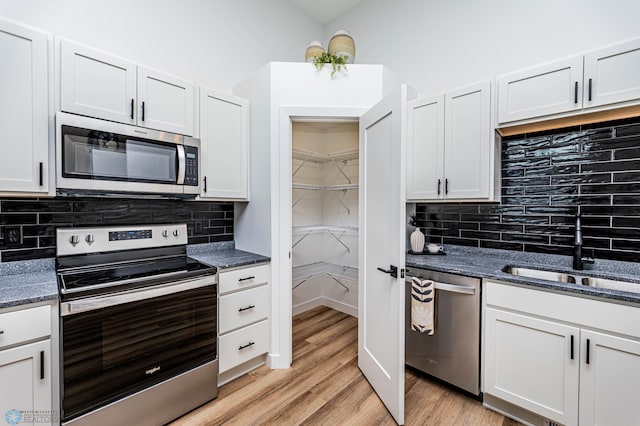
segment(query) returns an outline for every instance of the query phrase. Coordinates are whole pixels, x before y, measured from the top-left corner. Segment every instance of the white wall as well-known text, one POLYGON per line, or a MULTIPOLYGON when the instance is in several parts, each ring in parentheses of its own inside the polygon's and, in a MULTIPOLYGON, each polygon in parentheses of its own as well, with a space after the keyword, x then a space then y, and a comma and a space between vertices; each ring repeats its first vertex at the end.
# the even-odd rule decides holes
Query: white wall
POLYGON ((630 38, 640 37, 640 1, 632 0, 406 0, 399 1, 366 0, 351 11, 325 26, 324 44, 336 29, 345 28, 353 35, 356 46, 356 63, 382 63, 418 90, 423 97, 543 62, 553 60, 630 38))
POLYGON ((5 17, 97 48, 147 66, 171 73, 221 91, 231 92, 231 88, 270 61, 303 61, 305 49, 309 41, 321 38, 323 27, 285 0, 245 0, 241 1, 217 0, 105 0, 0 0, 0 17, 5 17))

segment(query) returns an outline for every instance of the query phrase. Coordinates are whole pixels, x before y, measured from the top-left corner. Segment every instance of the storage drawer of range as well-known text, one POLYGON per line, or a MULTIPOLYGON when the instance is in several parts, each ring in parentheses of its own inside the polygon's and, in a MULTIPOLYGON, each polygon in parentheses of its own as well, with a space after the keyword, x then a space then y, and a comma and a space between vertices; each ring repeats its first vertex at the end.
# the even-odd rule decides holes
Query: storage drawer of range
POLYGON ((251 267, 228 271, 219 272, 219 294, 224 294, 235 290, 239 290, 256 286, 268 282, 269 278, 269 264, 265 264, 263 265, 251 267))
POLYGON ((227 334, 219 338, 219 368, 220 372, 226 371, 240 364, 267 352, 268 351, 269 335, 268 320, 264 320, 260 322, 227 334))
POLYGON ((49 336, 51 332, 51 310, 50 306, 41 306, 39 307, 29 308, 17 311, 9 312, 0 314, 0 349, 12 345, 43 337, 49 336))
POLYGON ((262 285, 262 286, 238 292, 220 296, 219 305, 219 333, 223 334, 261 320, 267 318, 268 312, 268 285, 262 285))

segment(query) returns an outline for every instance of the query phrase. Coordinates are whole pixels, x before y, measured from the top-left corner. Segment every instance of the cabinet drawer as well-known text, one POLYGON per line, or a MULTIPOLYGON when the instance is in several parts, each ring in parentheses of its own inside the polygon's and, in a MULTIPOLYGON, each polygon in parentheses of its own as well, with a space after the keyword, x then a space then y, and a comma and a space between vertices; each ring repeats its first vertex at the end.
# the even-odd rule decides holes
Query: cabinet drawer
POLYGON ((256 286, 268 282, 269 278, 269 264, 259 266, 251 267, 234 270, 226 272, 221 272, 219 275, 219 293, 222 294, 232 291, 256 286))
POLYGON ((226 371, 232 368, 267 352, 269 343, 269 337, 268 320, 263 321, 230 333, 219 338, 219 360, 220 372, 226 371))
POLYGON ((32 308, 0 314, 0 348, 51 335, 51 313, 50 306, 41 306, 32 308))
POLYGON ((226 295, 220 297, 219 308, 219 333, 222 334, 230 331, 267 318, 268 312, 268 285, 263 285, 259 287, 239 292, 226 295))

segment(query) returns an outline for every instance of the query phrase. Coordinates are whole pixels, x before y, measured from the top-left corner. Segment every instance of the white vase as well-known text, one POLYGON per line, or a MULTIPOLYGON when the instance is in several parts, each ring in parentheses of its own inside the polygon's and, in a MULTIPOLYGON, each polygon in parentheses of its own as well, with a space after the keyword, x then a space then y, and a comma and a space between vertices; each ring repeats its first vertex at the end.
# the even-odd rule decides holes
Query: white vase
POLYGON ((419 227, 416 227, 414 231, 410 236, 410 240, 411 250, 415 253, 420 253, 423 251, 425 242, 425 235, 421 232, 419 227))

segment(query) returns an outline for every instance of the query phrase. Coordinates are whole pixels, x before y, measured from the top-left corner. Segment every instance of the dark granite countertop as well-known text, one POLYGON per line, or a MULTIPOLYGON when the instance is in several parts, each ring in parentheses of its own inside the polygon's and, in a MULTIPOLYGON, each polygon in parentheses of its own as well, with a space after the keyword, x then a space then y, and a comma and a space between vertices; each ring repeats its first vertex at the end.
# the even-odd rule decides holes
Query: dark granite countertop
POLYGON ((482 278, 486 278, 558 292, 569 293, 586 297, 608 300, 613 302, 622 303, 640 304, 640 267, 640 263, 624 262, 597 259, 590 269, 582 271, 572 270, 572 257, 564 256, 510 251, 504 250, 473 248, 458 246, 445 246, 446 255, 407 255, 405 266, 482 278), (579 284, 573 284, 530 278, 514 276, 501 270, 508 265, 513 265, 538 269, 549 269, 562 272, 581 277, 590 276, 604 278, 623 279, 639 284, 639 293, 635 293, 591 287, 579 284))
POLYGON ((235 249, 234 242, 227 242, 225 243, 215 243, 192 245, 187 246, 187 252, 189 256, 197 260, 220 269, 225 269, 255 264, 269 262, 270 258, 262 255, 235 249))
POLYGON ((10 307, 51 300, 56 300, 58 296, 58 289, 54 264, 54 259, 42 259, 38 260, 0 263, 0 309, 10 307))

